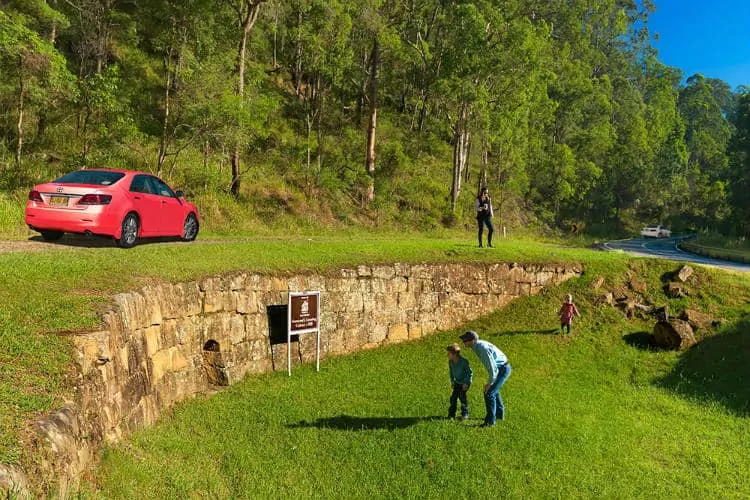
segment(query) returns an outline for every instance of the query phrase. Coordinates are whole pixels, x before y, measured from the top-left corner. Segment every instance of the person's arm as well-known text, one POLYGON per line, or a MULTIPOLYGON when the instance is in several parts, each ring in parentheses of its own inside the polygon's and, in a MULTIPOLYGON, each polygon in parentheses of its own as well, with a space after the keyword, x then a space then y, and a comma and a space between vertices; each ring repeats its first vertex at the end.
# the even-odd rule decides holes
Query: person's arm
POLYGON ((578 317, 582 317, 581 316, 576 306, 574 304, 573 307, 573 311, 578 317))
POLYGON ((477 214, 481 211, 480 206, 481 208, 481 204, 479 198, 476 198, 474 204, 474 208, 476 213, 477 211, 477 214))
POLYGON ((464 358, 462 358, 462 360, 460 380, 464 381, 468 381, 468 383, 471 383, 471 375, 472 375, 470 366, 468 362, 469 361, 464 358))
POLYGON ((492 217, 494 216, 494 213, 492 205, 491 199, 488 195, 487 199, 488 209, 489 216, 492 217))
POLYGON ((493 361, 488 350, 480 347, 477 351, 477 355, 480 360, 488 373, 488 382, 486 387, 493 384, 498 374, 498 369, 496 365, 493 361))

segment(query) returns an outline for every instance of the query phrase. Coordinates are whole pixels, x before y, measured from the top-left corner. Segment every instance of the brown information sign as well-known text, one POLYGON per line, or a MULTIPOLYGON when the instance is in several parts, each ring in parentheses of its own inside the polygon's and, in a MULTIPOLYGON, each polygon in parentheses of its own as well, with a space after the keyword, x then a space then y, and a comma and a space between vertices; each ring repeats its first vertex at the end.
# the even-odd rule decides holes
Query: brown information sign
POLYGON ((320 329, 319 325, 320 313, 320 291, 309 291, 307 292, 289 292, 288 311, 287 358, 288 373, 291 377, 291 339, 292 335, 315 332, 316 334, 316 370, 319 371, 320 359, 320 329))
POLYGON ((289 301, 289 334, 297 334, 317 331, 319 327, 319 292, 301 292, 290 294, 289 301))

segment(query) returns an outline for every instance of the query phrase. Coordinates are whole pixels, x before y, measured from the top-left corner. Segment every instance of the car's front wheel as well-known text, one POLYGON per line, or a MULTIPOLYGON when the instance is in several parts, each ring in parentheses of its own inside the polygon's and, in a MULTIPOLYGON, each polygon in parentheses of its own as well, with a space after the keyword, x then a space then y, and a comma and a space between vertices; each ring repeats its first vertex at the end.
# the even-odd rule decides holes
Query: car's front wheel
POLYGON ((136 244, 139 230, 139 224, 138 217, 133 213, 129 213, 123 220, 121 228, 121 233, 120 238, 115 240, 118 246, 122 248, 130 248, 136 244))
POLYGON ((187 217, 184 223, 182 240, 187 242, 195 240, 198 234, 199 228, 199 224, 196 216, 191 212, 187 217))
POLYGON ((59 240, 63 236, 64 232, 60 231, 41 231, 41 235, 44 240, 50 242, 59 240))

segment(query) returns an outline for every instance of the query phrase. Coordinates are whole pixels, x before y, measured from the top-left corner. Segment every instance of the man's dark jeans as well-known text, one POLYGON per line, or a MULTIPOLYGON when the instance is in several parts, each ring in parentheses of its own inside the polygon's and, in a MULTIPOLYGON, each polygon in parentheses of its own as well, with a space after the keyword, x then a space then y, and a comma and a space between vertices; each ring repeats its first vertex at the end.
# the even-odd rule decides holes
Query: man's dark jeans
POLYGON ((468 385, 466 390, 463 390, 463 384, 453 384, 453 391, 450 397, 449 417, 451 418, 456 416, 457 405, 457 401, 460 400, 461 402, 461 413, 462 417, 469 417, 467 397, 468 385))

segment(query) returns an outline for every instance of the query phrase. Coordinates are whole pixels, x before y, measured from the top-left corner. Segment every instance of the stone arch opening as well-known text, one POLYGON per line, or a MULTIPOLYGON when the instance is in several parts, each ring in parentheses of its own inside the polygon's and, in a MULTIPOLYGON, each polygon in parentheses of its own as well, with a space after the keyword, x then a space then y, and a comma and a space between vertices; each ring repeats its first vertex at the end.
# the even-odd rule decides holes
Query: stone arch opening
POLYGON ((229 386, 229 379, 227 374, 226 367, 223 361, 220 345, 216 340, 210 339, 204 344, 203 351, 203 357, 204 365, 209 383, 214 385, 229 386))

